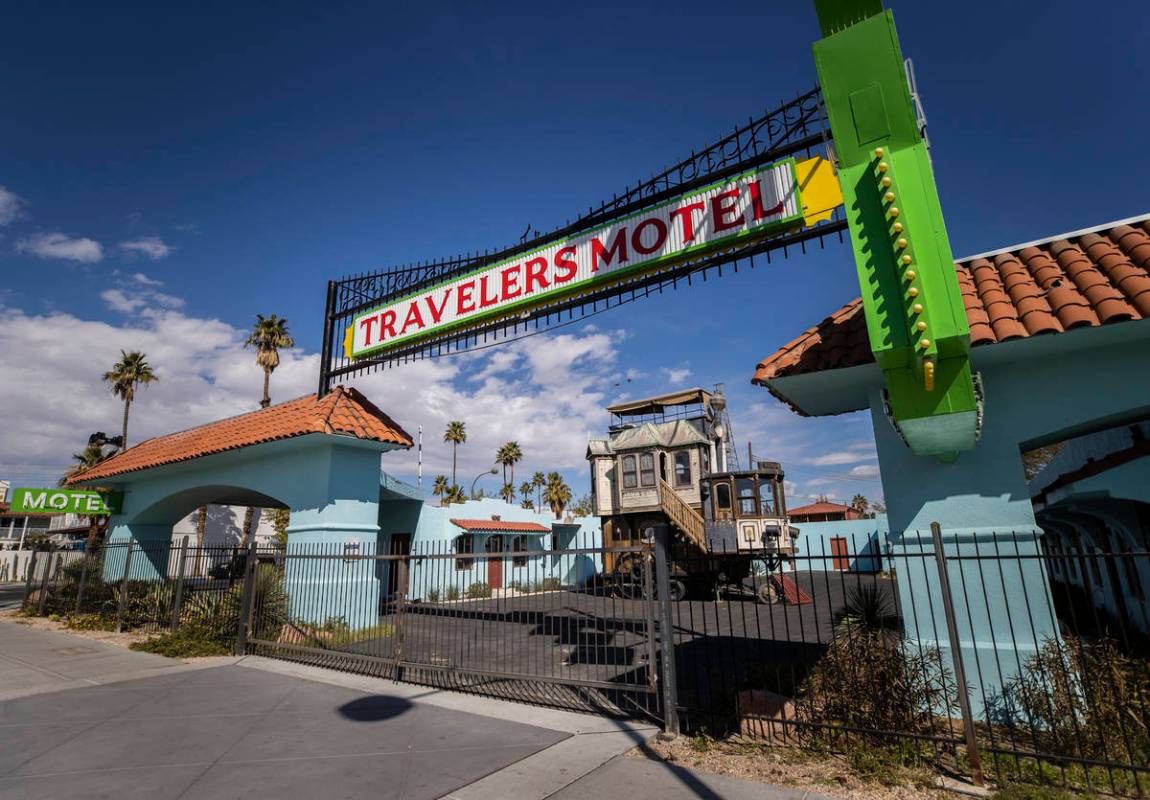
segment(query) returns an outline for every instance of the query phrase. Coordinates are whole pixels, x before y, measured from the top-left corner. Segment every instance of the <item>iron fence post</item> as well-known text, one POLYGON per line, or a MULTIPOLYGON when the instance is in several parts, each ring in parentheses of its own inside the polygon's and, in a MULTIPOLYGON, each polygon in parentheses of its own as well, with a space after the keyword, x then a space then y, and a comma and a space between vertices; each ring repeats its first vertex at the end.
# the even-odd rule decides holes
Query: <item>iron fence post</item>
POLYGON ((120 595, 118 601, 116 625, 116 633, 122 632, 123 626, 123 618, 126 605, 127 595, 127 586, 129 579, 135 540, 130 538, 128 544, 125 560, 124 571, 120 587, 120 595))
POLYGON ((49 583, 51 577, 52 557, 52 553, 48 551, 44 565, 44 573, 40 588, 40 592, 37 607, 37 614, 43 616, 45 609, 49 583))
POLYGON ((648 685, 652 694, 657 696, 658 688, 658 646, 656 642, 655 601, 656 591, 652 566, 653 557, 651 551, 647 550, 642 555, 643 576, 646 624, 647 632, 648 685))
POLYGON ((81 571, 80 580, 77 589, 74 607, 74 615, 78 616, 80 612, 89 563, 92 555, 85 550, 81 571))
POLYGON ((34 573, 37 560, 37 550, 33 549, 26 567, 26 579, 24 595, 21 605, 21 610, 26 610, 31 590, 31 585, 34 578, 34 573))
POLYGON ((978 749, 958 633, 948 573, 946 556, 944 551, 940 524, 932 521, 931 530, 939 579, 941 596, 954 668, 958 699, 962 718, 968 758, 973 782, 979 786, 984 785, 980 755, 978 749))
POLYGON ((170 631, 174 632, 178 629, 180 611, 183 596, 186 566, 186 560, 189 537, 185 535, 182 539, 180 550, 180 559, 174 596, 170 627, 170 631))
POLYGON ((256 545, 254 536, 250 540, 246 554, 244 572, 244 582, 240 612, 237 624, 237 635, 235 649, 235 656, 241 656, 246 655, 250 618, 252 613, 256 566, 256 559, 255 555, 256 545))
POLYGON ((672 608, 670 597, 670 573, 668 557, 669 543, 669 526, 665 523, 659 523, 654 526, 654 536, 656 587, 659 609, 659 631, 661 658, 661 677, 663 685, 662 693, 664 709, 664 734, 670 737, 675 737, 680 733, 680 729, 674 643, 674 626, 672 608))

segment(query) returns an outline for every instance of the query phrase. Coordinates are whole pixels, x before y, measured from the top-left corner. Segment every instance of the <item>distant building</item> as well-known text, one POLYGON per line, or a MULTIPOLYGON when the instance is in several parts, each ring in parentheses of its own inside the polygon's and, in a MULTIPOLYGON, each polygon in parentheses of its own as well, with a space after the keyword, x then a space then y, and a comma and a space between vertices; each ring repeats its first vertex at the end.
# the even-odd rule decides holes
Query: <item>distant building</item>
POLYGON ((864 519, 863 515, 849 505, 842 504, 825 501, 820 501, 810 504, 790 509, 788 515, 792 523, 828 522, 864 519))

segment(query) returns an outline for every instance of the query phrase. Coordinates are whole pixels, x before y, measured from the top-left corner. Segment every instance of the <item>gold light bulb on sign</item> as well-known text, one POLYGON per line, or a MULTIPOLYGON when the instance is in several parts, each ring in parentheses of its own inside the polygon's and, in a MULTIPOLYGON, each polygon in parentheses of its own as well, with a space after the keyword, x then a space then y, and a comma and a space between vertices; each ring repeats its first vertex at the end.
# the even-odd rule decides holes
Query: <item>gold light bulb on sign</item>
POLYGON ((908 288, 908 295, 911 297, 915 297, 919 294, 919 290, 915 287, 908 288))
POLYGON ((874 149, 874 156, 881 159, 884 154, 884 150, 881 146, 874 149))
POLYGON ((908 245, 907 239, 903 238, 899 238, 896 243, 897 247, 900 249, 905 249, 908 245))
POLYGON ((935 383, 935 364, 930 358, 926 358, 923 365, 924 373, 924 387, 926 391, 933 391, 935 383))
POLYGON ((897 218, 900 214, 900 210, 896 207, 892 206, 888 211, 889 215, 893 218, 897 218))
POLYGON ((906 254, 901 257, 901 263, 904 265, 908 265, 912 263, 912 259, 910 255, 906 254))
POLYGON ((878 166, 878 170, 880 173, 884 173, 888 171, 889 165, 885 162, 880 162, 878 166))
POLYGON ((920 349, 927 349, 930 347, 931 343, 929 339, 924 338, 919 341, 919 345, 920 349))
POLYGON ((902 232, 905 228, 901 222, 895 222, 892 227, 893 231, 897 234, 902 232))
POLYGON ((917 314, 921 314, 924 309, 923 305, 920 303, 915 303, 912 307, 913 313, 917 314))
POLYGON ((883 177, 881 180, 881 185, 885 188, 889 188, 892 184, 891 177, 883 177))
POLYGON ((895 199, 894 193, 889 191, 885 193, 883 198, 886 203, 893 203, 895 199))
POLYGON ((913 281, 916 277, 916 272, 913 270, 906 270, 905 276, 908 281, 913 281))
POLYGON ((916 329, 920 332, 924 332, 927 328, 927 324, 923 321, 919 321, 916 325, 916 329))

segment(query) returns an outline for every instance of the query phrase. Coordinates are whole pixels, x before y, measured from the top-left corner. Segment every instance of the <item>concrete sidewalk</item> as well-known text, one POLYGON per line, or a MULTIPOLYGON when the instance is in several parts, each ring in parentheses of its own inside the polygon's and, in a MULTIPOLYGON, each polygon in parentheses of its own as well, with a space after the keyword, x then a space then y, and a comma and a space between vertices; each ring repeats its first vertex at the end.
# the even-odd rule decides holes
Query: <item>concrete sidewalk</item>
POLYGON ((799 800, 805 794, 696 772, 653 761, 619 757, 658 732, 653 725, 548 709, 387 681, 258 657, 214 659, 204 663, 187 664, 86 639, 0 621, 0 798, 112 797, 175 798, 269 797, 278 800, 321 797, 476 800, 535 800, 626 795, 628 800, 690 798, 743 798, 799 800))

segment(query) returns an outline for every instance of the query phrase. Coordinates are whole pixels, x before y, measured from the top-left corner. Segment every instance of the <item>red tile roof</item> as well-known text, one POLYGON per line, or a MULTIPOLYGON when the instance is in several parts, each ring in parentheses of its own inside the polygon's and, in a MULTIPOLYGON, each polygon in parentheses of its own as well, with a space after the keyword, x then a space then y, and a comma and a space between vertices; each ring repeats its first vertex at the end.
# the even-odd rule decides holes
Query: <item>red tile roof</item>
POLYGON ((851 506, 830 502, 821 501, 794 508, 788 509, 788 516, 792 517, 828 514, 844 514, 849 519, 854 519, 862 517, 851 506))
POLYGON ((320 399, 311 395, 183 431, 146 440, 69 479, 68 484, 87 483, 121 474, 188 460, 257 444, 315 433, 344 435, 407 447, 412 445, 411 437, 386 414, 354 389, 339 386, 320 399))
MULTIPOLYGON (((1129 222, 957 262, 956 269, 974 346, 1150 317, 1150 218, 1129 222)), ((861 365, 874 361, 869 345, 861 299, 854 300, 759 363, 752 382, 762 385, 774 378, 861 365)))
POLYGON ((551 529, 539 523, 492 520, 472 519, 458 519, 452 518, 450 521, 457 526, 469 532, 484 532, 488 531, 501 532, 534 533, 549 533, 551 529))

